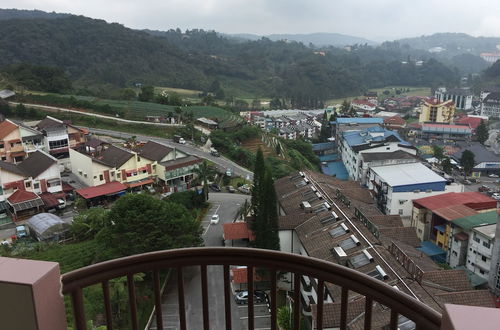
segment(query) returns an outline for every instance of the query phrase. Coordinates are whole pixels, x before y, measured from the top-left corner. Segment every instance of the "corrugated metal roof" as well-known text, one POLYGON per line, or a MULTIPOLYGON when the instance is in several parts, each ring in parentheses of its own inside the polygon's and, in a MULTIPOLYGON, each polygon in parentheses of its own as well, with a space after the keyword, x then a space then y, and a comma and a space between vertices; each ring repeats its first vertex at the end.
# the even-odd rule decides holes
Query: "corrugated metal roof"
POLYGON ((494 211, 486 212, 460 218, 453 221, 453 224, 462 228, 466 230, 469 230, 475 227, 483 226, 487 225, 496 224, 498 216, 496 210, 494 211))
POLYGON ((461 193, 451 192, 449 193, 441 194, 437 196, 433 196, 416 199, 413 202, 421 206, 431 210, 435 210, 454 205, 467 205, 474 209, 473 204, 480 203, 491 203, 492 205, 496 205, 496 201, 492 198, 478 192, 463 192, 461 193))

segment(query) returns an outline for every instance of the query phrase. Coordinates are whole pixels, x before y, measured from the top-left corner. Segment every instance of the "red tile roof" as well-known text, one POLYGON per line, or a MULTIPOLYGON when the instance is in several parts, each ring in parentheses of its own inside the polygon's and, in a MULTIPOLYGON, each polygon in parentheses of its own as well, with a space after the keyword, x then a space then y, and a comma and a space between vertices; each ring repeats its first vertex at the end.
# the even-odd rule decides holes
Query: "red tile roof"
POLYGON ((252 231, 248 228, 248 226, 247 222, 236 222, 234 223, 227 223, 223 224, 224 238, 226 240, 243 239, 247 239, 254 240, 255 238, 252 231))
POLYGON ((468 216, 477 214, 478 212, 467 206, 463 205, 459 204, 461 205, 455 205, 438 209, 434 210, 433 212, 443 218, 450 221, 456 219, 468 216))
POLYGON ((406 124, 406 121, 398 115, 390 117, 384 119, 384 124, 389 125, 397 125, 402 126, 406 124))
MULTIPOLYGON (((247 267, 242 267, 238 268, 234 268, 231 270, 232 274, 232 279, 233 283, 238 284, 242 284, 247 283, 247 267)), ((261 282, 266 280, 267 279, 262 277, 254 270, 254 282, 261 282)))
POLYGON ((496 200, 478 192, 465 192, 459 193, 451 192, 444 194, 417 199, 412 202, 418 206, 424 207, 431 210, 435 210, 456 205, 464 205, 476 210, 481 210, 493 208, 496 208, 496 200))
POLYGON ((23 190, 17 190, 17 191, 13 193, 9 198, 8 196, 8 200, 11 204, 15 204, 27 201, 33 200, 39 198, 38 195, 32 192, 27 191, 23 190))
POLYGON ((460 124, 466 124, 470 125, 471 128, 475 130, 479 125, 480 124, 482 119, 477 117, 461 117, 455 121, 455 123, 460 124))
POLYGON ((119 182, 111 182, 107 183, 93 187, 89 187, 76 190, 79 195, 86 199, 90 199, 95 197, 114 194, 127 189, 127 186, 119 182))
POLYGON ((6 120, 0 123, 0 139, 2 139, 4 138, 16 129, 17 129, 18 126, 14 124, 7 120, 6 120))

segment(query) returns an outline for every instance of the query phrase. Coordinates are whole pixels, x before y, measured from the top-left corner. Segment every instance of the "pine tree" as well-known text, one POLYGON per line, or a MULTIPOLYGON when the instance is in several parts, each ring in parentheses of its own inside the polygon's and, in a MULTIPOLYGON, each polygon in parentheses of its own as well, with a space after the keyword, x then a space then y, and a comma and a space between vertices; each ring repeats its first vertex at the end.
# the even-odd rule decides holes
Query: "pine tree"
POLYGON ((480 124, 477 128, 476 133, 476 137, 478 141, 482 144, 484 144, 487 139, 489 134, 487 126, 484 120, 481 120, 480 124))

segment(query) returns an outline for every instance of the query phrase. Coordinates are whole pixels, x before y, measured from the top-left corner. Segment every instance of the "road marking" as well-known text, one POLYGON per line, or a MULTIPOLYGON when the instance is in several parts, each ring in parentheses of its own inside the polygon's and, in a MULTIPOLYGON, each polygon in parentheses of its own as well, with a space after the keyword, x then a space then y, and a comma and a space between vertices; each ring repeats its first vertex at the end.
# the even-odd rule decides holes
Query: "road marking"
MULTIPOLYGON (((272 316, 270 315, 264 315, 260 316, 254 316, 254 318, 269 318, 272 316)), ((240 317, 240 320, 248 319, 248 316, 244 317, 240 317)))
MULTIPOLYGON (((205 236, 207 233, 209 229, 211 224, 210 219, 208 220, 203 220, 202 223, 204 224, 205 221, 208 221, 208 225, 205 231, 202 236, 205 236)), ((214 213, 212 214, 215 215, 216 215, 218 211, 222 204, 222 202, 218 202, 217 208, 216 209, 214 213)))

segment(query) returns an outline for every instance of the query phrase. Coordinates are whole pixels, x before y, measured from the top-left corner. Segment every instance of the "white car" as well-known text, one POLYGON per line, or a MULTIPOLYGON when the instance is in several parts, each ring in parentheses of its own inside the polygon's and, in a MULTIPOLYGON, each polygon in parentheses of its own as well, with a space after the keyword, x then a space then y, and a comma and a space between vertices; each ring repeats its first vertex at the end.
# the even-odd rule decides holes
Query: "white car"
POLYGON ((500 200, 500 193, 493 193, 491 197, 496 200, 500 200))
POLYGON ((186 144, 186 142, 184 138, 180 138, 179 140, 179 144, 186 144))
POLYGON ((215 215, 212 215, 210 222, 212 224, 218 224, 219 220, 219 215, 217 214, 213 214, 215 215))
POLYGON ((488 177, 493 178, 499 178, 499 175, 495 174, 489 174, 488 177))

